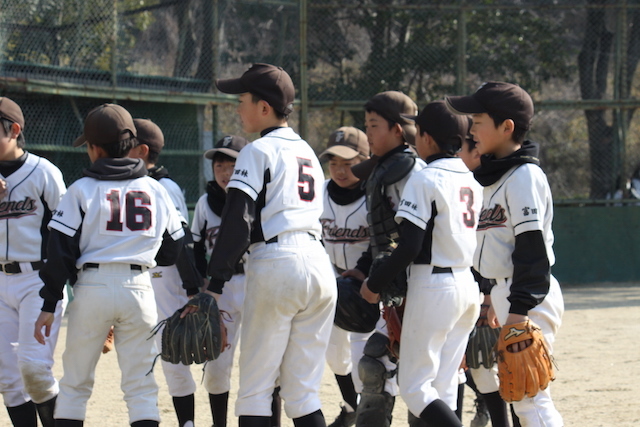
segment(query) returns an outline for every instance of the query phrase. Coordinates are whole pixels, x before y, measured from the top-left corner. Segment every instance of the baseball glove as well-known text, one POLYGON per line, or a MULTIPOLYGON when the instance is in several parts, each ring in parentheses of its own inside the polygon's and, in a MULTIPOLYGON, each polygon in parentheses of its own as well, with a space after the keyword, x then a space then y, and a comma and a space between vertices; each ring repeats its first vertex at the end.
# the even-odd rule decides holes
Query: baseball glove
POLYGON ((182 308, 178 310, 170 317, 160 322, 154 329, 154 335, 163 325, 162 338, 162 347, 160 356, 162 360, 175 364, 181 363, 188 366, 193 363, 200 364, 217 358, 226 346, 226 329, 215 299, 211 295, 204 293, 198 293, 182 308), (198 307, 197 311, 189 314, 185 318, 180 318, 181 313, 188 306, 198 307))
POLYGON ((504 326, 501 330, 496 347, 497 351, 498 371, 500 383, 500 395, 507 402, 521 401, 525 396, 533 397, 541 390, 545 389, 551 381, 555 380, 553 365, 549 350, 539 327, 529 320, 520 323, 504 326), (531 339, 530 345, 526 349, 516 352, 510 352, 508 346, 531 339))
POLYGON ((483 326, 476 326, 470 335, 466 353, 466 363, 469 368, 478 369, 481 365, 488 370, 495 363, 494 352, 494 347, 500 333, 500 329, 494 329, 487 325, 483 326))
POLYGON ((353 277, 339 277, 337 280, 338 294, 334 324, 339 327, 347 331, 362 333, 367 333, 372 331, 375 327, 377 322, 380 317, 380 309, 378 304, 369 304, 360 294, 360 289, 362 281, 358 280, 353 277))

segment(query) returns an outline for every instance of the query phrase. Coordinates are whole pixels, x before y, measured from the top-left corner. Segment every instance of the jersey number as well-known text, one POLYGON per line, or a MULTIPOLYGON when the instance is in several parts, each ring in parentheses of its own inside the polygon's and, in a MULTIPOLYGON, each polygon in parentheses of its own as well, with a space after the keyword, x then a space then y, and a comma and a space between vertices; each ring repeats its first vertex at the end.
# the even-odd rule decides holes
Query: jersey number
POLYGON ((463 213, 463 221, 466 227, 473 228, 475 225, 475 213, 473 209, 474 197, 473 191, 469 187, 464 187, 460 189, 460 201, 466 203, 467 211, 463 213))
MULTIPOLYGON (((150 197, 147 193, 140 191, 129 191, 125 197, 125 213, 126 225, 129 230, 134 231, 146 230, 151 227, 152 213, 146 206, 149 206, 151 201, 150 197)), ((110 203, 111 212, 110 219, 107 223, 107 230, 112 231, 123 231, 123 224, 120 220, 121 215, 120 190, 113 190, 107 194, 107 199, 110 203)))
POLYGON ((298 170, 299 174, 298 181, 298 190, 300 199, 306 201, 312 201, 315 197, 315 190, 314 185, 315 181, 313 176, 305 172, 304 167, 313 168, 312 164, 310 160, 297 157, 298 165, 298 170))

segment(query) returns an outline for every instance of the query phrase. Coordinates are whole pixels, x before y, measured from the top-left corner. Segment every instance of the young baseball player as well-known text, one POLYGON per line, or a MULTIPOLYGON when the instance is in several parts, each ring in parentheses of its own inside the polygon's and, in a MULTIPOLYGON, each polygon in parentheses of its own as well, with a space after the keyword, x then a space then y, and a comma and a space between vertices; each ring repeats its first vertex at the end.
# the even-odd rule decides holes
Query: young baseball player
POLYGON ((295 90, 291 78, 282 68, 266 64, 255 64, 239 78, 215 81, 220 92, 239 94, 237 112, 247 133, 260 132, 261 137, 245 147, 238 156, 233 176, 228 185, 228 193, 219 233, 211 258, 208 271, 211 277, 207 290, 219 296, 225 283, 232 278, 239 260, 249 248, 248 266, 240 349, 240 382, 236 408, 240 427, 270 426, 272 394, 278 379, 285 411, 297 427, 325 426, 319 393, 326 351, 334 315, 337 292, 330 260, 320 241, 324 175, 314 150, 288 126, 287 117, 292 111, 295 90))
MULTIPOLYGON (((220 228, 221 218, 227 197, 226 188, 232 176, 238 154, 242 148, 248 144, 247 140, 239 136, 228 135, 218 141, 213 148, 204 152, 204 157, 211 160, 214 179, 207 183, 206 194, 200 197, 196 205, 191 228, 194 238, 194 248, 198 267, 203 277, 207 276, 207 259, 211 256, 220 228)), ((216 427, 226 427, 231 374, 235 350, 242 320, 242 308, 245 292, 245 283, 244 264, 241 260, 230 280, 225 284, 224 289, 218 300, 218 308, 226 313, 223 317, 227 331, 227 339, 228 347, 216 360, 208 362, 205 366, 204 383, 208 393, 213 421, 216 427)))
MULTIPOLYGON (((360 179, 353 175, 351 167, 369 158, 369 146, 365 132, 353 127, 341 127, 330 135, 327 149, 318 157, 323 162, 327 162, 330 178, 324 182, 324 210, 320 220, 323 227, 323 242, 335 269, 337 275, 355 267, 357 261, 363 252, 367 250, 369 243, 369 235, 365 194, 364 188, 360 184, 360 179)), ((329 427, 348 427, 355 423, 358 395, 362 390, 362 385, 357 374, 352 368, 356 366, 363 353, 364 346, 371 333, 360 333, 350 332, 333 325, 326 357, 329 367, 333 371, 340 389, 344 402, 341 413, 329 427)))
POLYGON ((108 330, 113 325, 119 363, 122 374, 122 388, 129 412, 130 424, 135 427, 158 426, 160 419, 157 404, 158 387, 152 374, 147 374, 157 352, 154 341, 147 338, 157 322, 156 304, 148 268, 175 263, 182 246, 183 232, 177 210, 163 186, 148 176, 143 160, 128 158, 129 151, 137 144, 135 124, 129 113, 118 105, 104 104, 89 112, 84 122, 84 133, 72 144, 77 147, 85 144, 92 165, 83 171, 83 177, 72 184, 58 206, 49 225, 51 232, 48 246, 49 258, 40 272, 44 285, 39 293, 43 299, 42 311, 35 324, 35 339, 42 344, 46 344, 54 317, 54 307, 61 298, 66 281, 73 283, 74 295, 73 309, 68 320, 66 349, 63 355, 63 374, 55 411, 56 427, 74 427, 83 425, 87 402, 92 392, 94 372, 108 330))
MULTIPOLYGON (((482 156, 480 167, 473 173, 484 189, 484 200, 477 233, 478 245, 474 258, 474 267, 482 276, 491 280, 494 285, 491 291, 491 307, 488 314, 489 325, 506 327, 529 319, 540 327, 551 350, 564 310, 564 304, 559 284, 549 271, 555 260, 552 248, 553 236, 551 225, 553 214, 552 196, 546 177, 539 165, 538 144, 524 139, 535 111, 530 95, 517 85, 501 82, 486 82, 471 96, 446 97, 446 103, 453 112, 472 115, 473 121, 471 132, 482 156)), ((552 402, 549 387, 532 398, 527 397, 512 404, 522 426, 563 426, 562 418, 552 402)), ((520 342, 511 352, 517 352, 527 347, 528 342, 520 342)))
MULTIPOLYGON (((196 270, 193 248, 185 245, 180 253, 180 257, 175 265, 163 266, 159 265, 149 270, 155 297, 159 319, 164 319, 169 317, 188 302, 189 296, 198 293, 202 284, 203 276, 196 270)), ((166 190, 179 213, 185 234, 185 241, 191 242, 191 235, 188 225, 189 214, 182 190, 174 180, 170 178, 167 168, 158 164, 159 156, 164 146, 164 135, 158 125, 147 119, 134 119, 139 144, 130 151, 129 157, 142 159, 148 171, 148 175, 158 181, 166 190)), ((161 361, 162 367, 180 427, 186 426, 189 421, 193 425, 195 410, 194 406, 196 385, 191 374, 190 366, 161 361)), ((155 334, 156 345, 161 348, 162 333, 155 334)))
POLYGON ((25 140, 23 134, 25 123, 22 111, 18 104, 6 97, 0 97, 0 175, 3 193, 0 202, 0 238, 2 242, 0 257, 0 282, 3 290, 0 295, 0 389, 11 420, 15 426, 37 427, 37 411, 44 427, 53 427, 53 412, 59 385, 52 372, 54 350, 66 301, 64 297, 52 308, 56 313, 56 320, 51 326, 50 339, 44 348, 33 339, 31 328, 38 316, 41 303, 38 293, 42 285, 38 272, 47 257, 46 247, 49 234, 45 227, 66 189, 60 170, 48 161, 25 151, 25 140))
MULTIPOLYGON (((415 137, 415 124, 400 115, 404 114, 413 115, 418 113, 416 104, 404 93, 396 91, 387 91, 375 95, 365 105, 365 126, 371 152, 377 158, 357 164, 353 169, 357 176, 371 164, 375 165, 365 181, 370 237, 369 249, 358 261, 356 267, 344 273, 362 280, 368 275, 373 259, 385 252, 390 251, 398 237, 398 229, 393 218, 399 205, 402 192, 411 174, 423 168, 425 164, 422 160, 417 158, 407 142, 412 143, 415 137)), ((368 340, 363 351, 364 355, 358 363, 358 370, 363 387, 356 417, 356 426, 388 426, 391 422, 391 416, 398 391, 395 373, 397 357, 390 352, 391 343, 385 322, 368 340)))
POLYGON ((465 351, 468 337, 478 316, 479 289, 470 270, 475 246, 475 232, 481 200, 481 188, 460 158, 456 157, 468 130, 468 121, 464 118, 450 113, 442 101, 429 103, 418 116, 406 117, 415 120, 417 129, 416 148, 420 156, 428 164, 425 168, 411 175, 403 191, 396 218, 399 223, 399 238, 397 246, 380 267, 372 271, 361 287, 363 296, 369 302, 377 301, 392 279, 407 268, 408 283, 401 339, 401 362, 398 369, 398 380, 401 395, 411 413, 425 421, 430 426, 462 426, 455 412, 457 404, 459 367, 465 351))

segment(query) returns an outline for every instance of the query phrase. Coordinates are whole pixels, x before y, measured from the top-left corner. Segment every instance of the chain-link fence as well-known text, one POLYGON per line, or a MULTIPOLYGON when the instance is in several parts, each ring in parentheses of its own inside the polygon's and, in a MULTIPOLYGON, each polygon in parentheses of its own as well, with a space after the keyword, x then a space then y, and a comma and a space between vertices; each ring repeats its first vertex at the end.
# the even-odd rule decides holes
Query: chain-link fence
POLYGON ((70 183, 87 163, 85 154, 69 148, 70 143, 82 130, 82 119, 90 108, 104 101, 117 101, 131 110, 134 116, 152 118, 168 136, 162 160, 186 191, 188 202, 194 203, 211 171, 201 158, 202 151, 226 133, 242 133, 234 112, 236 99, 214 92, 213 79, 238 76, 255 61, 282 65, 295 80, 299 102, 291 121, 319 152, 332 130, 343 125, 363 126, 363 102, 381 90, 403 90, 421 106, 447 94, 469 94, 485 80, 516 81, 533 95, 537 111, 530 138, 541 142, 543 167, 548 174, 556 200, 632 197, 626 185, 640 163, 640 124, 633 112, 640 106, 637 64, 640 57, 640 1, 636 0, 487 0, 483 1, 365 0, 0 0, 0 94, 12 96, 24 107, 27 123, 25 132, 30 150, 46 155, 62 168, 70 183))

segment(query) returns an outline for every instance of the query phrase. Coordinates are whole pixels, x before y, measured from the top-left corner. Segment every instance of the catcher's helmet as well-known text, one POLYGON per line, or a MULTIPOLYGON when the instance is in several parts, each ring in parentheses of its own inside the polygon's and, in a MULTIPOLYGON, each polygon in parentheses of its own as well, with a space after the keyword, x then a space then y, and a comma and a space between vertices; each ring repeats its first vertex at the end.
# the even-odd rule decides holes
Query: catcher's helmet
POLYGON ((341 277, 337 279, 338 295, 335 318, 334 321, 335 325, 345 330, 353 332, 364 333, 371 332, 374 328, 380 316, 379 304, 369 304, 360 294, 360 289, 362 282, 352 277, 341 277))

